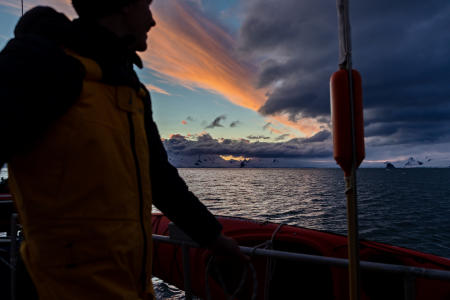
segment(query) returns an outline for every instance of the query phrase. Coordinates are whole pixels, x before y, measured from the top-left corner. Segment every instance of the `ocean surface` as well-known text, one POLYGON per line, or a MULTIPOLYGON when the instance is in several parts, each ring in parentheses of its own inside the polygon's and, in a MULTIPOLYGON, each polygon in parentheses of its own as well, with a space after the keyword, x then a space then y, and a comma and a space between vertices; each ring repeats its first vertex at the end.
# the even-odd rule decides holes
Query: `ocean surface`
MULTIPOLYGON (((344 190, 343 172, 339 169, 179 169, 180 174, 185 180, 190 188, 215 215, 235 216, 300 226, 342 234, 346 234, 346 201, 344 190)), ((450 258, 450 168, 410 168, 393 170, 379 169, 359 169, 357 183, 358 190, 359 231, 361 239, 373 240, 450 258)), ((155 288, 161 297, 175 299, 183 299, 183 293, 155 279, 155 288)))
MULTIPOLYGON (((342 234, 346 234, 346 198, 344 192, 345 185, 342 171, 338 169, 180 169, 179 172, 190 188, 213 213, 218 215, 235 216, 300 226, 342 234)), ((359 224, 361 238, 397 245, 450 258, 450 168, 434 169, 422 168, 388 170, 384 169, 359 169, 357 176, 359 224)))
MULTIPOLYGON (((194 169, 179 169, 179 173, 185 180, 190 188, 215 215, 235 216, 300 226, 342 234, 346 234, 346 201, 344 190, 343 172, 339 169, 194 169)), ((410 168, 393 170, 379 169, 359 169, 358 174, 358 202, 360 233, 360 238, 391 244, 450 258, 450 168, 410 168)), ((184 299, 184 293, 155 278, 155 288, 160 299, 184 299)), ((6 172, 2 169, 1 176, 6 177, 6 172)))

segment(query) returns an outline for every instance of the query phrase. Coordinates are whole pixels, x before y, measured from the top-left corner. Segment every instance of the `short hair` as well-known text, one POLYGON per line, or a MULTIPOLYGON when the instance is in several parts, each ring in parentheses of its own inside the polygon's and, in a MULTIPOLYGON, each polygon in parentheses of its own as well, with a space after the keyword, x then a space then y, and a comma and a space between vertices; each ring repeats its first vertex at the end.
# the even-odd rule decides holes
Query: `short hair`
POLYGON ((72 0, 72 5, 80 18, 98 19, 98 18, 106 16, 119 11, 123 7, 138 0, 72 0))

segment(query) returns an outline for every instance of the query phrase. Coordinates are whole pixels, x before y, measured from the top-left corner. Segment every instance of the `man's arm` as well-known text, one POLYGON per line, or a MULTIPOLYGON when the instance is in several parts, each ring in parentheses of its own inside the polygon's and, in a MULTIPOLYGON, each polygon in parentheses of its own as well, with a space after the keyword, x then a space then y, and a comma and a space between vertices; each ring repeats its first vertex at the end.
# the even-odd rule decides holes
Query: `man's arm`
POLYGON ((150 169, 152 181, 153 203, 160 210, 181 229, 200 245, 208 247, 215 255, 232 257, 245 262, 251 259, 241 252, 236 241, 230 238, 225 236, 221 233, 222 227, 218 221, 188 188, 184 181, 179 175, 177 169, 168 162, 167 155, 160 138, 156 125, 151 117, 150 98, 146 105, 147 115, 147 134, 150 147, 150 169))
POLYGON ((181 229, 195 241, 203 246, 210 246, 219 238, 222 227, 218 221, 188 188, 185 182, 179 175, 177 169, 170 164, 155 123, 154 122, 151 115, 150 98, 146 101, 146 119, 147 135, 150 151, 150 166, 153 200, 153 204, 160 210, 181 229))

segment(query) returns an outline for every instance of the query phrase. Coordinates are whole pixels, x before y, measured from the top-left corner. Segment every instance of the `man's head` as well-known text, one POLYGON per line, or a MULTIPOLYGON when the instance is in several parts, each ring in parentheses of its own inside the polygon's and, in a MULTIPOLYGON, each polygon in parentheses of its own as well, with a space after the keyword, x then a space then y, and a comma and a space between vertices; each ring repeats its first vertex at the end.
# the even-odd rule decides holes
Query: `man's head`
POLYGON ((134 43, 130 46, 137 51, 145 51, 147 47, 147 34, 151 27, 156 25, 151 12, 150 7, 152 0, 72 0, 72 4, 79 17, 83 19, 88 19, 96 21, 120 37, 131 36, 134 38, 134 43))

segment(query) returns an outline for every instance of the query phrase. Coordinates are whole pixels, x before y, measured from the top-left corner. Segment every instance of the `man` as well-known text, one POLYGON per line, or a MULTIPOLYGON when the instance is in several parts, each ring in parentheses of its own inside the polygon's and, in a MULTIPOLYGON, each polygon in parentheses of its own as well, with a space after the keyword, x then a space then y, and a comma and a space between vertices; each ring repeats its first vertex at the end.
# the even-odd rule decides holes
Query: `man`
POLYGON ((11 187, 24 229, 25 241, 21 248, 21 253, 41 299, 151 299, 154 294, 151 283, 151 205, 155 205, 198 243, 218 253, 226 253, 245 260, 234 241, 221 234, 221 226, 213 216, 188 189, 174 167, 169 164, 155 124, 152 118, 150 94, 138 80, 132 65, 142 68, 142 64, 135 52, 147 50, 147 32, 156 25, 150 10, 151 0, 72 0, 73 5, 80 18, 71 22, 63 15, 47 7, 37 7, 25 14, 16 26, 15 36, 0 54, 0 107, 2 128, 7 128, 0 149, 0 165, 8 161, 11 187))

